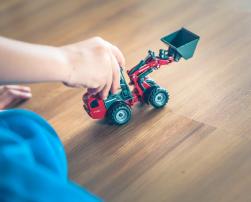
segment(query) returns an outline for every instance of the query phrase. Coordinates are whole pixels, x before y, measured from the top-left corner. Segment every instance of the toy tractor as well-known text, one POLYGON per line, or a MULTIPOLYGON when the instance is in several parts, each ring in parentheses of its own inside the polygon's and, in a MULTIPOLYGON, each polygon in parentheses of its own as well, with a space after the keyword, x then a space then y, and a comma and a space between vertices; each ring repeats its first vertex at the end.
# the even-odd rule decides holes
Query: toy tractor
POLYGON ((184 28, 181 29, 160 39, 169 46, 167 50, 163 49, 159 49, 159 55, 156 57, 154 52, 149 50, 147 57, 131 69, 127 71, 130 81, 129 85, 133 85, 133 89, 131 92, 125 79, 121 67, 121 74, 120 83, 121 89, 119 93, 113 94, 110 93, 108 97, 104 100, 96 96, 89 96, 85 95, 83 96, 84 108, 91 118, 96 119, 103 119, 105 118, 113 124, 120 125, 126 124, 131 118, 131 108, 136 102, 151 104, 155 108, 162 108, 167 104, 169 97, 167 90, 161 87, 153 80, 148 77, 150 73, 164 65, 167 65, 173 62, 178 62, 182 57, 187 60, 193 56, 193 55, 200 37, 184 28))

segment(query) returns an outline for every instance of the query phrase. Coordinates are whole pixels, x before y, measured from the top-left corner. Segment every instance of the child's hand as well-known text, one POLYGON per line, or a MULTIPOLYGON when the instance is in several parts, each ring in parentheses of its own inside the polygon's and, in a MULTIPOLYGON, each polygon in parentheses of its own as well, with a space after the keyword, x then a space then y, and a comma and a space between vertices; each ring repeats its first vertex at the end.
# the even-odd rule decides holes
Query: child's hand
POLYGON ((20 102, 27 99, 31 98, 32 95, 29 87, 13 85, 7 85, 5 86, 0 86, 0 110, 10 107, 14 106, 20 102))
POLYGON ((68 78, 64 82, 67 86, 86 87, 89 94, 95 94, 99 93, 102 98, 106 98, 110 90, 114 93, 120 88, 120 66, 125 66, 125 60, 123 55, 119 49, 115 46, 99 37, 95 37, 75 44, 68 45, 61 48, 65 53, 68 59, 70 66, 70 70, 68 78))

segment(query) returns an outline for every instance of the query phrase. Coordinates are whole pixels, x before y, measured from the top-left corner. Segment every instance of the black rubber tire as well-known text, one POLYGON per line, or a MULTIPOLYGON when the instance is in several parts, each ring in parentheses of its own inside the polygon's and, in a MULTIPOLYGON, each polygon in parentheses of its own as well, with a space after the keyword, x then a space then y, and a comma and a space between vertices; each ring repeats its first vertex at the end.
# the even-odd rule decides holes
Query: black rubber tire
POLYGON ((153 88, 150 93, 149 96, 148 100, 149 104, 150 104, 155 108, 161 108, 165 106, 168 102, 169 98, 168 91, 167 93, 166 89, 158 87, 159 88, 153 88))
POLYGON ((146 90, 145 90, 143 98, 143 101, 148 104, 150 104, 149 101, 149 99, 153 89, 158 88, 158 86, 151 86, 151 87, 146 90))
POLYGON ((118 125, 122 125, 128 123, 128 122, 131 118, 131 108, 126 104, 121 102, 113 105, 109 108, 108 115, 109 122, 112 124, 118 125))

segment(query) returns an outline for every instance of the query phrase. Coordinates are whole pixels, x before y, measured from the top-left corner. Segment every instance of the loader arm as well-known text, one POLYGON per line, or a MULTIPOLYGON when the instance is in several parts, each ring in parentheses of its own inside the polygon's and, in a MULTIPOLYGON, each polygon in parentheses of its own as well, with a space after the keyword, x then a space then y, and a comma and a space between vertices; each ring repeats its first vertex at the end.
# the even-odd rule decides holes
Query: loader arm
POLYGON ((147 78, 147 76, 155 70, 159 69, 161 66, 170 64, 171 63, 174 61, 173 57, 170 56, 165 59, 163 59, 159 57, 146 57, 148 58, 144 64, 140 63, 143 65, 139 67, 138 65, 137 65, 127 72, 130 79, 130 84, 135 86, 136 89, 138 94, 141 96, 142 96, 144 92, 144 88, 148 88, 147 83, 145 83, 145 78, 147 78))

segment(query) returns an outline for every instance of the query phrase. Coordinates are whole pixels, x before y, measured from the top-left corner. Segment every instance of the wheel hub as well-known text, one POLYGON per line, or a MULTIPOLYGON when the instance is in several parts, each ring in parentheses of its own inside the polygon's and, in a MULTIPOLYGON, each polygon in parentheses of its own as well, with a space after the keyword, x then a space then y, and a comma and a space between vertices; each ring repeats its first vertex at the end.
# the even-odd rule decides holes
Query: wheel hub
POLYGON ((124 122, 127 118, 128 115, 127 114, 126 110, 120 110, 116 115, 116 120, 117 118, 118 122, 124 122))
POLYGON ((156 95, 158 96, 155 97, 155 103, 159 105, 161 105, 165 103, 166 97, 164 93, 160 93, 156 95))

